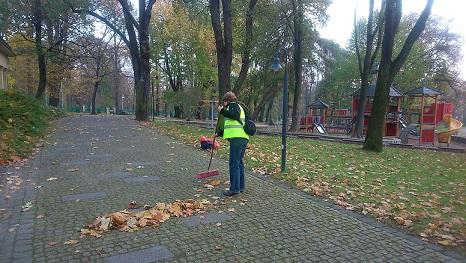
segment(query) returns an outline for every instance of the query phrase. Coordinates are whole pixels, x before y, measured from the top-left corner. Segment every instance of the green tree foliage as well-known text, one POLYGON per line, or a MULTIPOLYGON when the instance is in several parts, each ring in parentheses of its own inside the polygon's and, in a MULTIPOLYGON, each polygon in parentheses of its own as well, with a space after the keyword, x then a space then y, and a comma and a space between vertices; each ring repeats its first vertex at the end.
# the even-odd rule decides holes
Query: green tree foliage
POLYGON ((331 41, 324 40, 320 40, 319 43, 322 54, 323 64, 325 65, 324 72, 324 78, 319 84, 316 94, 316 97, 321 99, 334 107, 341 108, 351 107, 351 95, 357 91, 359 87, 359 75, 356 60, 357 62, 356 55, 343 49, 337 44, 331 41))
POLYGON ((198 94, 196 102, 200 104, 202 99, 210 99, 214 87, 216 71, 214 67, 214 56, 215 48, 210 27, 190 15, 186 6, 178 2, 172 3, 162 3, 158 5, 155 10, 155 16, 152 23, 152 29, 151 33, 154 37, 152 39, 152 59, 155 65, 161 69, 163 79, 175 94, 168 96, 170 99, 170 104, 175 107, 175 117, 182 117, 183 113, 187 116, 191 111, 178 94, 179 91, 183 94, 189 93, 198 94), (191 89, 195 89, 198 91, 186 91, 191 89))

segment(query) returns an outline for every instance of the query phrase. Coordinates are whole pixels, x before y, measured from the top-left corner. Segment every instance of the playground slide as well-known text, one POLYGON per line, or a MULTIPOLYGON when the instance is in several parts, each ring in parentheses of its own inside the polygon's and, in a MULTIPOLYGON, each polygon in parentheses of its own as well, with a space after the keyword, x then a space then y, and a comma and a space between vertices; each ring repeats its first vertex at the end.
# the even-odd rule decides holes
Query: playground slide
POLYGON ((326 129, 324 128, 322 124, 318 123, 313 123, 313 125, 317 130, 320 134, 324 134, 326 133, 326 129))
POLYGON ((441 143, 450 143, 451 137, 453 135, 461 128, 463 124, 458 120, 451 118, 444 118, 445 123, 449 123, 449 127, 448 130, 439 132, 436 133, 438 138, 438 142, 441 143))

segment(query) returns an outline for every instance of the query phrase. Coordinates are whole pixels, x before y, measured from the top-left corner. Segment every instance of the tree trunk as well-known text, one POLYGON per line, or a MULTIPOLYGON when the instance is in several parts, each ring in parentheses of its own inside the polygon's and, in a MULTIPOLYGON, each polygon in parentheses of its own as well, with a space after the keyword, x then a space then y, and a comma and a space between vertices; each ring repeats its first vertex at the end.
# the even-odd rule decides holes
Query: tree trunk
POLYGON ((392 80, 390 77, 390 72, 389 68, 384 63, 384 59, 382 56, 381 66, 379 69, 378 77, 376 85, 377 87, 374 98, 373 109, 369 121, 366 141, 363 148, 369 150, 377 152, 381 152, 383 149, 383 140, 385 125, 385 115, 389 100, 389 91, 392 80))
POLYGON ((273 126, 274 125, 272 117, 272 110, 274 102, 274 97, 270 100, 270 104, 269 102, 266 113, 266 124, 267 122, 269 126, 273 126))
POLYGON ((156 92, 156 97, 155 108, 155 112, 156 116, 159 116, 160 114, 160 107, 159 90, 159 74, 158 69, 157 67, 156 74, 156 92))
MULTIPOLYGON (((60 97, 60 84, 61 78, 59 74, 60 73, 53 69, 51 69, 49 72, 48 90, 49 100, 49 106, 55 107, 59 107, 60 97)), ((51 60, 49 64, 51 68, 56 68, 57 66, 56 61, 51 60)))
POLYGON ((264 111, 265 107, 270 100, 274 98, 281 87, 278 83, 273 86, 269 88, 266 88, 261 100, 257 106, 258 107, 255 107, 254 111, 251 115, 251 119, 255 120, 259 114, 260 113, 263 111, 264 111))
POLYGON ((257 1, 258 0, 250 0, 246 13, 245 26, 245 36, 243 49, 242 62, 241 69, 237 80, 234 87, 233 92, 237 95, 239 94, 244 84, 249 69, 250 59, 250 54, 252 37, 253 17, 254 11, 257 1))
POLYGON ((119 75, 120 69, 118 61, 118 56, 116 38, 116 34, 114 34, 113 39, 113 68, 113 81, 114 101, 114 105, 115 109, 114 114, 121 114, 122 109, 120 109, 120 100, 119 83, 118 78, 119 80, 119 75))
POLYGON ((182 118, 182 110, 180 106, 174 106, 174 113, 175 111, 174 116, 176 118, 182 118))
POLYGON ((380 48, 382 35, 383 1, 377 25, 376 30, 372 31, 374 8, 374 0, 370 0, 369 10, 369 14, 366 31, 366 47, 364 61, 362 60, 359 48, 357 27, 356 14, 354 18, 355 44, 358 62, 358 66, 361 80, 360 85, 359 101, 358 106, 355 125, 353 130, 352 137, 357 138, 363 138, 364 116, 367 100, 367 91, 369 84, 369 77, 371 73, 371 70, 380 48), (377 31, 378 33, 377 44, 373 53, 372 53, 374 37, 377 31))
POLYGON ((383 137, 385 125, 385 116, 389 100, 389 89, 393 80, 408 56, 412 47, 424 29, 432 8, 433 0, 429 0, 413 28, 406 39, 398 56, 393 61, 392 59, 395 36, 400 22, 402 13, 401 0, 386 0, 384 32, 382 47, 381 63, 379 69, 373 107, 367 133, 366 140, 362 149, 379 152, 383 151, 383 137))
MULTIPOLYGON (((149 36, 148 32, 149 22, 145 23, 145 16, 140 14, 139 44, 140 58, 140 70, 138 76, 139 85, 135 86, 141 89, 136 92, 140 94, 136 98, 136 120, 141 121, 145 121, 149 120, 149 112, 150 78, 150 53, 149 36)), ((140 0, 140 2, 145 2, 142 0, 140 0)))
POLYGON ((35 45, 38 61, 39 76, 39 80, 38 87, 36 95, 36 99, 43 99, 45 94, 45 90, 47 81, 47 77, 46 64, 45 55, 43 51, 42 42, 42 9, 41 0, 34 0, 34 18, 33 22, 35 30, 35 45))
POLYGON ((99 81, 97 81, 94 83, 94 87, 91 101, 91 115, 96 115, 96 98, 99 85, 99 81))
POLYGON ((211 15, 211 19, 212 27, 214 32, 217 56, 218 82, 218 92, 219 100, 221 100, 224 94, 231 89, 230 78, 231 73, 232 51, 232 24, 231 13, 230 0, 222 0, 223 29, 223 33, 220 16, 220 4, 219 0, 209 0, 209 7, 211 15))
POLYGON ((299 103, 301 98, 302 88, 302 67, 303 63, 302 46, 302 40, 303 14, 303 5, 302 0, 292 0, 293 7, 293 11, 294 29, 294 63, 295 83, 293 103, 292 116, 292 122, 290 127, 290 131, 297 131, 299 127, 299 103))

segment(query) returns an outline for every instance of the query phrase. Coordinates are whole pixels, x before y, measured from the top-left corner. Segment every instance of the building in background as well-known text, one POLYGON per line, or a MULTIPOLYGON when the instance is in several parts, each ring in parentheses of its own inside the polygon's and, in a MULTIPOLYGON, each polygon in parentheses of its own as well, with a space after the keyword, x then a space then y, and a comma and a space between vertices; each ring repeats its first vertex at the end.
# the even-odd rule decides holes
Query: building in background
POLYGON ((7 89, 7 77, 9 61, 9 57, 11 57, 15 56, 15 55, 11 48, 6 41, 5 42, 1 36, 0 37, 0 90, 4 90, 7 89))

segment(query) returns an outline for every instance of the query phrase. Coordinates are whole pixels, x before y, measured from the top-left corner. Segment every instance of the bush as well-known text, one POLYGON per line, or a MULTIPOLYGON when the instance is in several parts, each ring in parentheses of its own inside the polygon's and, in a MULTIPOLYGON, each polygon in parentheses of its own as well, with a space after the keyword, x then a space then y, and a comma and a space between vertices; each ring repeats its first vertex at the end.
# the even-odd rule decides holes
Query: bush
POLYGON ((32 149, 36 141, 46 130, 49 120, 57 118, 64 115, 62 111, 55 108, 47 107, 33 98, 22 93, 11 90, 0 91, 0 162, 4 162, 16 155, 24 158, 32 149))

